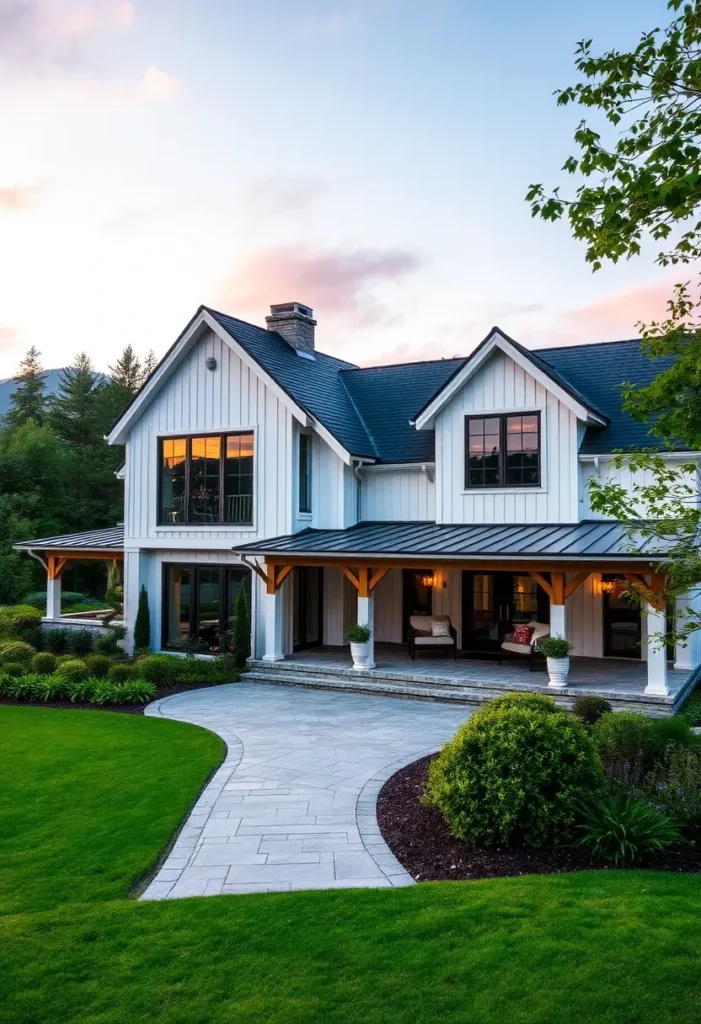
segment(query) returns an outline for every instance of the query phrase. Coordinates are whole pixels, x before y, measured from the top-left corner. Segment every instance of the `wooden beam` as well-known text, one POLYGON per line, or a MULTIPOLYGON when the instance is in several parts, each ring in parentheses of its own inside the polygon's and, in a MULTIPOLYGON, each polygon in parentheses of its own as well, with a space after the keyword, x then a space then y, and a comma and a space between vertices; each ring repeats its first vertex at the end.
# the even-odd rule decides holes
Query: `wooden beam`
POLYGON ((349 567, 344 565, 339 566, 342 572, 351 583, 357 591, 359 588, 359 581, 352 571, 349 567))
POLYGON ((550 583, 545 579, 541 573, 534 570, 529 570, 529 574, 533 577, 546 593, 551 601, 553 601, 553 590, 550 583))
POLYGON ((625 578, 632 588, 658 611, 664 610, 666 602, 664 591, 664 585, 665 579, 663 574, 657 573, 651 574, 651 585, 648 585, 644 579, 636 573, 624 573, 625 578))
POLYGON ((278 565, 325 567, 342 569, 352 565, 362 564, 372 569, 425 569, 428 562, 436 572, 447 572, 457 569, 483 572, 508 571, 521 574, 548 573, 553 571, 577 573, 587 569, 588 573, 597 572, 623 574, 627 572, 648 574, 652 573, 657 562, 645 562, 630 560, 611 561, 604 559, 589 562, 581 560, 561 560, 549 562, 536 558, 513 559, 499 561, 492 558, 481 560, 467 558, 445 562, 435 556, 408 556, 394 560, 379 556, 344 555, 334 558, 324 555, 315 556, 297 555, 281 555, 274 558, 278 565))
POLYGON ((280 589, 279 588, 290 573, 292 572, 294 567, 289 565, 281 568, 275 579, 275 590, 280 589))
POLYGON ((94 550, 86 551, 60 550, 62 551, 49 551, 45 552, 48 561, 52 558, 59 560, 68 561, 82 560, 123 561, 124 555, 123 551, 94 550))
POLYGON ((269 582, 267 573, 262 569, 259 563, 252 561, 250 562, 245 562, 243 563, 253 570, 263 582, 266 586, 266 590, 269 582))
POLYGON ((375 588, 387 574, 390 571, 389 568, 381 568, 376 571, 371 577, 369 581, 369 589, 371 593, 375 588))
POLYGON ((580 587, 591 574, 589 571, 583 571, 578 573, 577 573, 573 579, 566 583, 564 594, 565 600, 580 587))
POLYGON ((359 569, 359 575, 358 596, 362 598, 368 598, 370 595, 369 578, 370 580, 370 570, 368 566, 361 566, 359 569))
POLYGON ((564 605, 565 601, 565 573, 560 571, 558 572, 551 572, 550 576, 551 580, 552 595, 551 600, 554 605, 564 605))
POLYGON ((48 557, 48 579, 53 580, 60 579, 61 576, 69 560, 67 557, 61 557, 51 554, 48 557))

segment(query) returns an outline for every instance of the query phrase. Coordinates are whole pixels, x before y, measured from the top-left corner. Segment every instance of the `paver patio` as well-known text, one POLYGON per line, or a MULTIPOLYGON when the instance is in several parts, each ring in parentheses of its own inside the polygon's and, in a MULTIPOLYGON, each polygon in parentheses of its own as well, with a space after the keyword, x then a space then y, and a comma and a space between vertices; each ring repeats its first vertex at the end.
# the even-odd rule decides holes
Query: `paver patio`
POLYGON ((384 781, 400 767, 440 747, 469 715, 472 709, 418 701, 241 683, 196 690, 152 703, 145 713, 200 725, 219 734, 228 746, 226 759, 202 793, 161 868, 141 899, 157 899, 225 893, 352 887, 389 887, 414 883, 382 840, 375 814, 376 797, 384 781))

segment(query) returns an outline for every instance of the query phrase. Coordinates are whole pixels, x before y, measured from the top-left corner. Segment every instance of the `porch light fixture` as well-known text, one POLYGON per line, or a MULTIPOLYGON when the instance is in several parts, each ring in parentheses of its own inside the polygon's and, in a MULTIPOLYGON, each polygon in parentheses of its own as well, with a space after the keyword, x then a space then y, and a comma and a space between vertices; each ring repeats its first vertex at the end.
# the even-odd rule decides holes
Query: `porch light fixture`
POLYGON ((616 580, 603 580, 600 585, 602 593, 614 594, 619 593, 623 586, 622 581, 616 580))
POLYGON ((423 574, 417 572, 416 579, 418 584, 426 588, 433 588, 435 583, 434 575, 429 573, 423 574))

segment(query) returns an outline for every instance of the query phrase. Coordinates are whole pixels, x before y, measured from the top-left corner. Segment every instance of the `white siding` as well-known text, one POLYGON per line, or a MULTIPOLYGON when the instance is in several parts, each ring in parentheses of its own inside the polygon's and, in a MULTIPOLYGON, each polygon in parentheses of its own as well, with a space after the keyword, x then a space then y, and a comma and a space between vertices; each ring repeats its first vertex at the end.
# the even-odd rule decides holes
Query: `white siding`
POLYGON ((500 352, 496 352, 436 418, 436 520, 443 523, 565 523, 578 521, 577 438, 577 419, 574 413, 512 360, 500 352), (541 411, 541 487, 467 492, 464 486, 465 444, 465 416, 471 414, 537 410, 541 411))
POLYGON ((402 643, 403 574, 401 568, 390 571, 377 585, 374 592, 374 617, 375 639, 379 642, 402 643))
POLYGON ((147 546, 151 539, 180 541, 185 548, 190 541, 216 540, 229 542, 254 540, 256 536, 277 536, 291 531, 291 493, 292 471, 291 449, 292 419, 288 410, 271 390, 211 331, 195 347, 171 376, 160 393, 136 423, 129 435, 125 495, 125 533, 127 544, 147 546), (158 481, 157 437, 175 434, 245 429, 255 430, 254 499, 254 528, 237 528, 204 526, 171 528, 159 526, 157 505, 158 481), (217 360, 215 372, 206 369, 205 361, 210 355, 217 360))
POLYGON ((295 421, 292 430, 292 511, 293 533, 308 528, 330 529, 343 528, 356 523, 355 496, 355 486, 349 483, 348 475, 355 481, 352 471, 318 434, 312 435, 312 492, 311 513, 299 513, 299 442, 300 428, 295 421))
POLYGON ((566 601, 566 630, 569 638, 573 644, 573 656, 603 657, 603 610, 600 574, 592 574, 566 601))
MULTIPOLYGON (((605 519, 602 513, 591 509, 588 481, 592 478, 598 479, 603 483, 619 484, 631 494, 634 486, 646 486, 654 483, 654 475, 648 470, 638 470, 634 472, 625 465, 620 468, 614 467, 609 457, 601 456, 597 462, 585 457, 579 463, 579 499, 581 519, 605 519)), ((690 474, 686 477, 694 494, 699 494, 699 489, 696 473, 690 474)), ((672 467, 688 464, 689 459, 669 460, 667 466, 672 467)), ((642 513, 649 514, 649 510, 640 509, 642 513)))
POLYGON ((434 521, 436 516, 435 485, 420 468, 412 469, 398 467, 391 470, 380 470, 364 469, 362 473, 361 496, 361 519, 367 521, 434 521))

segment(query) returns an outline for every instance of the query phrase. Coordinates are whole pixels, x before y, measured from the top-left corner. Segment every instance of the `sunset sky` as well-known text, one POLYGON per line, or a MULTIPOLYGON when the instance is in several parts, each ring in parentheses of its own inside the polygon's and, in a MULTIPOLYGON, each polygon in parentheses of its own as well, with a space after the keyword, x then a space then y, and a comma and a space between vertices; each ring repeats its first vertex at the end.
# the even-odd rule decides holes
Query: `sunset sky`
POLYGON ((672 279, 653 264, 654 247, 641 259, 592 274, 566 226, 533 221, 523 195, 533 180, 557 185, 580 113, 573 108, 557 109, 551 92, 575 79, 572 56, 577 39, 592 36, 598 49, 633 45, 642 31, 669 20, 663 3, 649 0, 590 0, 568 4, 545 0, 88 0, 0 0, 0 376, 9 376, 30 344, 38 346, 48 367, 62 366, 82 349, 104 370, 126 343, 163 354, 201 302, 262 324, 270 303, 297 300, 315 307, 318 347, 356 362, 400 361, 470 352, 494 322, 530 347, 635 336, 635 322, 661 313, 672 279))

